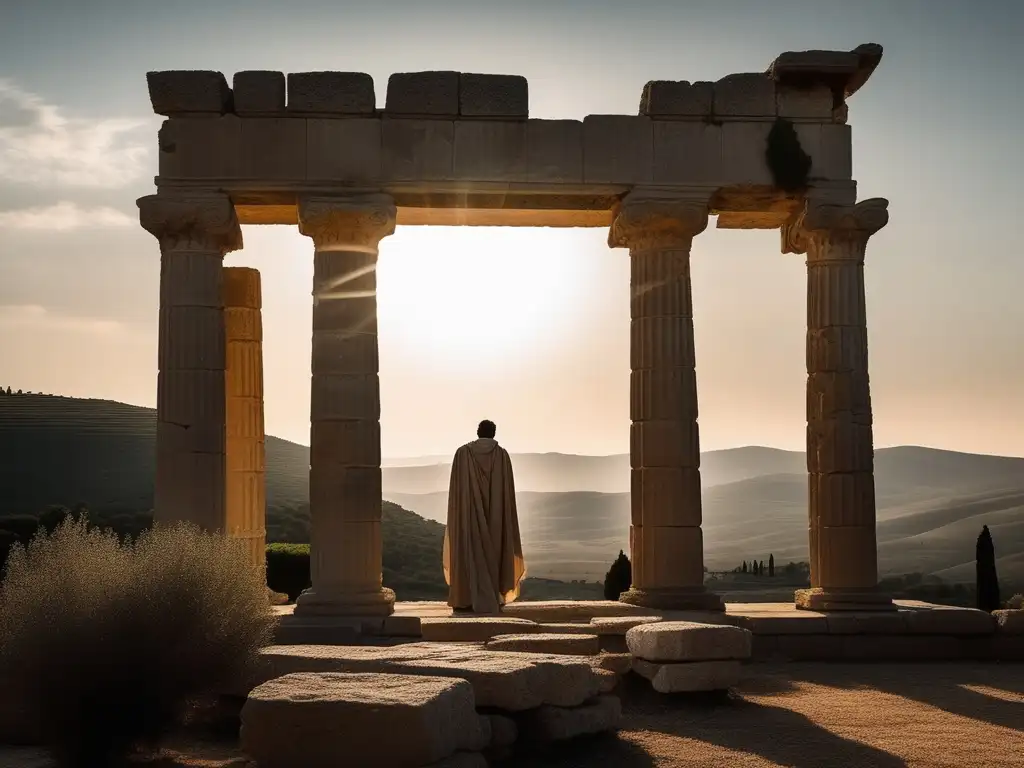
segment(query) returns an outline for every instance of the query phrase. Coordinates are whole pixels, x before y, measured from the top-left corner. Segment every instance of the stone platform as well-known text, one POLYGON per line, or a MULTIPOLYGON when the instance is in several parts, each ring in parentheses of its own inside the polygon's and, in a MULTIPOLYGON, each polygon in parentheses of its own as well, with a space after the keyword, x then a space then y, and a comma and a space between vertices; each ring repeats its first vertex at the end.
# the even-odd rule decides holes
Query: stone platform
POLYGON ((564 635, 568 632, 598 635, 604 652, 626 652, 624 633, 641 618, 733 625, 749 630, 753 634, 752 661, 903 661, 982 660, 1024 661, 1024 636, 1018 623, 1002 621, 980 610, 898 600, 894 612, 820 612, 796 609, 791 603, 728 603, 725 612, 662 611, 610 601, 543 601, 508 604, 500 616, 453 616, 450 608, 442 602, 397 602, 394 615, 385 619, 318 619, 317 626, 290 616, 292 605, 274 608, 281 618, 275 641, 280 644, 355 644, 386 645, 417 641, 481 643, 499 635, 550 634, 564 635))

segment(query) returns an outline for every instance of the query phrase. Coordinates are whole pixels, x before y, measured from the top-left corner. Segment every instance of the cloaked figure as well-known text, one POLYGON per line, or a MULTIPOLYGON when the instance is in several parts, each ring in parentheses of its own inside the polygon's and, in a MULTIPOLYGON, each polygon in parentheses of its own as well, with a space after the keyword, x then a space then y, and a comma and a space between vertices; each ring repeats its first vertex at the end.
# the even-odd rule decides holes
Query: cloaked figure
POLYGON ((447 524, 443 547, 443 571, 449 590, 448 604, 455 610, 487 614, 498 613, 501 606, 518 598, 521 583, 526 574, 518 520, 512 467, 509 454, 495 441, 496 425, 488 419, 478 425, 477 439, 460 447, 454 455, 449 492, 447 524))

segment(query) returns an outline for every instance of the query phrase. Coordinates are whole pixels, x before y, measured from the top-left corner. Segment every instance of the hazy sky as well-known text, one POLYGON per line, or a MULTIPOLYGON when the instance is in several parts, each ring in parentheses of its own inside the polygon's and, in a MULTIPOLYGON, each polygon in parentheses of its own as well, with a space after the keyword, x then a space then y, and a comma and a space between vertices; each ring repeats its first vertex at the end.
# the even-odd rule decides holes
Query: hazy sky
MULTIPOLYGON (((32 0, 0 11, 0 386, 155 404, 159 245, 137 222, 136 198, 154 191, 158 118, 150 110, 144 72, 155 69, 247 69, 368 71, 382 107, 389 73, 434 69, 526 75, 533 118, 580 118, 591 113, 635 113, 644 82, 653 79, 715 80, 731 72, 762 71, 782 51, 881 43, 886 55, 871 80, 849 103, 860 197, 888 197, 891 223, 868 243, 867 286, 876 446, 912 444, 1024 456, 1024 89, 1024 4, 1017 1, 863 0, 686 1, 334 2, 32 0)), ((382 243, 379 282, 383 449, 386 457, 447 453, 470 437, 479 418, 495 419, 502 442, 512 450, 613 454, 628 451, 628 255, 605 247, 606 230, 405 228, 382 243)), ((802 450, 805 432, 804 379, 805 268, 802 257, 780 254, 778 231, 717 231, 711 226, 693 245, 693 281, 703 449, 757 444, 802 450)), ((292 227, 245 227, 245 248, 226 263, 258 267, 263 272, 267 431, 308 443, 312 244, 292 227)))

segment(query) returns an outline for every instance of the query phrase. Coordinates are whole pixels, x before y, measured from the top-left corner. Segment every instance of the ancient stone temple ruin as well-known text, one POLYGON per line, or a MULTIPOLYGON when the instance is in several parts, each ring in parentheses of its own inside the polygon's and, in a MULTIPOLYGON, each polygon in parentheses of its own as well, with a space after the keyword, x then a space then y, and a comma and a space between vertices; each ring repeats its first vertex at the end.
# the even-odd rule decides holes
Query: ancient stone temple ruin
POLYGON ((714 215, 719 229, 781 229, 782 253, 805 255, 807 266, 807 452, 811 589, 796 593, 798 607, 825 609, 888 608, 892 603, 877 590, 875 501, 863 267, 868 238, 887 223, 887 201, 855 198, 847 101, 864 84, 881 59, 881 47, 867 44, 852 51, 784 52, 762 72, 730 74, 715 82, 655 81, 644 86, 637 115, 588 115, 581 120, 529 118, 527 83, 523 77, 449 72, 404 73, 391 75, 381 110, 370 75, 344 72, 238 72, 230 87, 221 72, 151 72, 148 78, 153 109, 167 118, 160 130, 158 192, 139 200, 142 225, 159 239, 161 253, 156 514, 157 520, 187 519, 251 542, 254 562, 263 561, 264 477, 260 288, 255 270, 222 268, 223 256, 242 247, 240 224, 298 224, 314 259, 311 381, 310 490, 313 586, 297 601, 297 614, 350 616, 390 614, 395 597, 381 582, 381 470, 375 268, 379 244, 400 225, 607 227, 610 247, 628 249, 631 262, 631 541, 634 585, 621 599, 648 607, 722 609, 720 598, 703 587, 698 417, 689 259, 692 244, 714 215))

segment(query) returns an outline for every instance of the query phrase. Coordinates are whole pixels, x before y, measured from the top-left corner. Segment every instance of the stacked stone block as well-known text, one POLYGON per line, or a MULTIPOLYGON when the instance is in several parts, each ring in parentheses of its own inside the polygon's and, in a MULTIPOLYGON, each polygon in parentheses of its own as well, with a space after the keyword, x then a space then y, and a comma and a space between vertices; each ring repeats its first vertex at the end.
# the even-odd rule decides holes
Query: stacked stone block
POLYGON ((634 658, 632 670, 651 681, 654 690, 663 693, 675 693, 725 690, 739 682, 741 662, 751 657, 752 634, 747 630, 732 626, 703 624, 683 621, 665 621, 639 625, 628 630, 626 640, 630 652, 634 658))
POLYGON ((265 566, 266 535, 265 448, 261 301, 260 273, 252 268, 232 267, 223 269, 225 348, 226 475, 225 492, 226 534, 244 543, 252 564, 261 569, 265 566))

